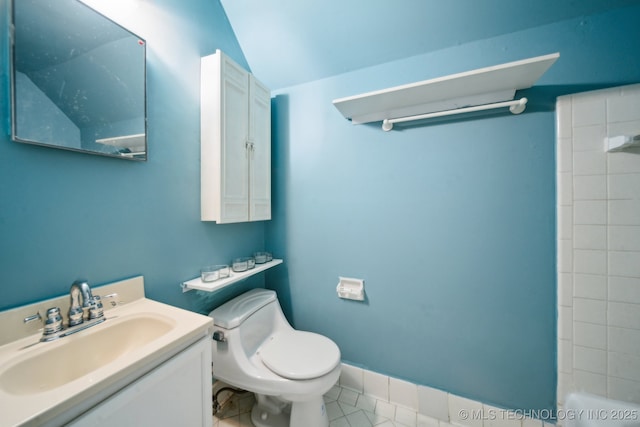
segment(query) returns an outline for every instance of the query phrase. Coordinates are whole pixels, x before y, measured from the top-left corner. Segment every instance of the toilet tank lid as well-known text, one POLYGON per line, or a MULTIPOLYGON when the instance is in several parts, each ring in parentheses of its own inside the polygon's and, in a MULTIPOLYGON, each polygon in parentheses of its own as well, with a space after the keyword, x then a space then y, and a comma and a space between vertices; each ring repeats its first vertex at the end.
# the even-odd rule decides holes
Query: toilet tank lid
POLYGON ((214 325, 227 329, 232 329, 238 326, 259 309, 271 302, 276 300, 276 294, 273 290, 259 289, 253 289, 234 298, 210 312, 209 315, 214 321, 214 325))

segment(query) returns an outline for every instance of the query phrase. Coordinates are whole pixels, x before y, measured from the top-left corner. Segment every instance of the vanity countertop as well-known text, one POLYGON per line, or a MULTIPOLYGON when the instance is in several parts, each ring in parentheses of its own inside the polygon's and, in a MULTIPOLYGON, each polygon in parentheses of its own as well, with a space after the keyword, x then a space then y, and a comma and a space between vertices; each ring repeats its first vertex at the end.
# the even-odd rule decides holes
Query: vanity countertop
MULTIPOLYGON (((105 322, 74 334, 49 342, 39 342, 40 332, 0 345, 0 427, 17 426, 39 426, 68 421, 69 414, 74 417, 93 406, 202 338, 210 336, 213 323, 212 318, 141 297, 105 310, 105 322), (7 372, 19 364, 31 360, 47 361, 50 353, 64 354, 67 348, 75 348, 74 353, 63 359, 66 371, 72 370, 80 358, 93 357, 92 350, 109 351, 110 342, 104 343, 103 337, 119 337, 122 332, 105 334, 101 331, 130 329, 119 325, 126 322, 132 325, 142 318, 153 328, 155 320, 164 324, 162 333, 145 343, 144 334, 135 335, 126 334, 130 344, 117 343, 123 354, 114 357, 91 371, 52 387, 45 379, 40 384, 36 373, 29 375, 30 387, 15 386, 15 376, 7 372), (80 348, 73 341, 82 345, 86 342, 101 343, 93 348, 80 348), (90 341, 90 334, 101 334, 99 340, 90 341)), ((41 368, 55 370, 60 357, 53 357, 51 365, 41 368)))

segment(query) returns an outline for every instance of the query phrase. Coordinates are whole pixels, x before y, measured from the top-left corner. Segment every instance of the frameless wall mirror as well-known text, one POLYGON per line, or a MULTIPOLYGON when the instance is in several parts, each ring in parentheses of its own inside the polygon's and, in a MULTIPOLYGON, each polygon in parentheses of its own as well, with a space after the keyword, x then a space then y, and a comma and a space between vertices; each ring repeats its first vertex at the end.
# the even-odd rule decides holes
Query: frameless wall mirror
POLYGON ((12 137, 14 141, 133 160, 147 160, 146 118, 146 48, 145 41, 78 0, 12 0, 13 25, 11 78, 12 98, 12 137))

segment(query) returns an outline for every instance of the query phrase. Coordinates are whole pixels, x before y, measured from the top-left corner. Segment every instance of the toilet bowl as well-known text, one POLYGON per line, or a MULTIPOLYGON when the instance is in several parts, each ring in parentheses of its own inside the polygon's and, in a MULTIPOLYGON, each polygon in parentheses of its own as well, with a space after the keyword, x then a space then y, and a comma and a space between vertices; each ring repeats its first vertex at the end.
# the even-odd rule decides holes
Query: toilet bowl
POLYGON ((252 422, 257 427, 329 427, 323 395, 335 385, 340 375, 340 351, 336 344, 328 338, 312 332, 297 331, 290 326, 283 314, 274 290, 254 289, 231 300, 212 311, 209 315, 214 321, 214 332, 212 344, 212 364, 214 377, 233 386, 253 392, 256 396, 256 403, 252 409, 252 422))

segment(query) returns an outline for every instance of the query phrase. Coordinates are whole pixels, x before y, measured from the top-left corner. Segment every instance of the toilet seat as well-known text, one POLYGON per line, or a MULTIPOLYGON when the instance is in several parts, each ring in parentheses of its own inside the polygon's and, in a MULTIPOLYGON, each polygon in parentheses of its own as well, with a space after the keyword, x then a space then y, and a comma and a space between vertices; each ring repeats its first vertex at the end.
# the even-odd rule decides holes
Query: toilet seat
POLYGON ((326 374, 333 370, 340 363, 340 351, 336 344, 326 337, 315 333, 300 331, 279 332, 271 337, 259 350, 259 354, 264 365, 276 374, 288 379, 300 380, 317 378, 326 374))

